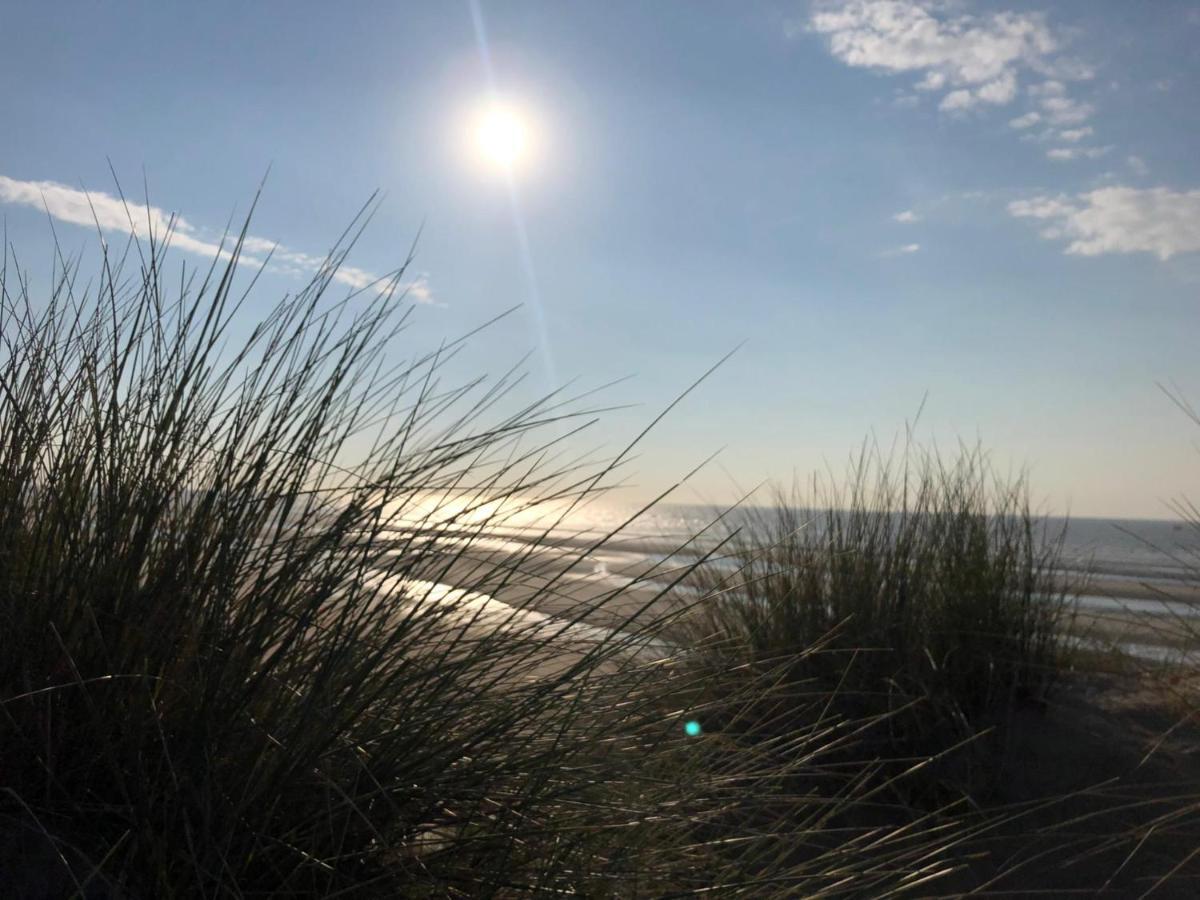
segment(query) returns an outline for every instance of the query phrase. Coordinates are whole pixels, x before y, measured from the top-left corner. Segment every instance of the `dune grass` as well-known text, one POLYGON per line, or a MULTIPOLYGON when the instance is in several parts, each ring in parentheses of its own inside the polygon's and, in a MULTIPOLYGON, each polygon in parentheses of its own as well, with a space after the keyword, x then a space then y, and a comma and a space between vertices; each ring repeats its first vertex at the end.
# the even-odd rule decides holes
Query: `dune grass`
MULTIPOLYGON (((784 668, 783 679, 824 700, 820 710, 877 723, 859 734, 860 753, 920 764, 920 777, 905 779, 904 802, 935 806, 965 796, 987 796, 1002 759, 1005 721, 1017 705, 1043 702, 1057 675, 1065 651, 1062 626, 1072 610, 1071 588, 1058 573, 1062 540, 1031 512, 1024 480, 999 478, 979 449, 963 449, 952 461, 909 447, 899 462, 873 449, 863 449, 844 480, 814 479, 811 489, 776 490, 775 504, 732 519, 726 567, 698 569, 692 583, 715 599, 701 605, 676 626, 687 643, 704 649, 700 660, 724 669, 737 662, 753 668, 784 668)), ((723 727, 772 733, 812 718, 803 705, 791 712, 774 704, 749 710, 723 727)))
MULTIPOLYGON (((1170 587, 1154 587, 1154 593, 1164 604, 1162 636, 1180 651, 1174 659, 1150 661, 1127 658, 1128 679, 1144 683, 1158 706, 1172 721, 1146 748, 1146 762, 1160 761, 1174 769, 1168 789, 1149 801, 1141 799, 1137 806, 1146 811, 1145 819, 1109 840, 1128 848, 1126 857, 1132 862, 1142 856, 1154 857, 1154 842, 1166 843, 1171 850, 1157 855, 1160 861, 1151 889, 1167 896, 1173 891, 1194 890, 1200 867, 1200 770, 1193 762, 1200 733, 1200 625, 1194 617, 1176 613, 1172 605, 1186 599, 1170 587)), ((1200 541, 1200 508, 1195 497, 1181 495, 1169 503, 1182 538, 1174 546, 1155 546, 1151 549, 1170 557, 1183 572, 1182 586, 1194 589, 1200 587, 1200 555, 1195 548, 1200 541)), ((1200 412, 1178 389, 1162 389, 1192 425, 1200 426, 1200 412)))
POLYGON ((37 294, 7 252, 0 279, 0 691, 0 872, 9 895, 113 897, 554 896, 892 896, 939 877, 954 841, 942 833, 846 825, 847 811, 873 800, 860 779, 824 765, 853 723, 791 729, 774 744, 686 738, 679 723, 699 707, 718 715, 781 695, 777 673, 714 669, 708 681, 677 659, 646 656, 641 640, 663 623, 630 614, 624 629, 596 637, 583 620, 627 589, 586 602, 534 564, 560 514, 603 490, 621 457, 606 463, 563 461, 561 438, 593 417, 584 405, 555 396, 505 412, 512 376, 458 386, 442 383, 442 363, 457 347, 394 361, 404 337, 403 268, 381 284, 333 299, 334 277, 350 243, 340 245, 308 287, 249 318, 254 281, 238 269, 245 229, 208 268, 191 273, 168 266, 169 233, 103 251, 99 274, 88 286, 61 253, 48 293, 37 294), (524 543, 497 543, 489 538, 518 514, 545 527, 524 543), (548 597, 567 609, 553 619, 524 614, 548 597), (796 791, 819 774, 822 791, 796 791))

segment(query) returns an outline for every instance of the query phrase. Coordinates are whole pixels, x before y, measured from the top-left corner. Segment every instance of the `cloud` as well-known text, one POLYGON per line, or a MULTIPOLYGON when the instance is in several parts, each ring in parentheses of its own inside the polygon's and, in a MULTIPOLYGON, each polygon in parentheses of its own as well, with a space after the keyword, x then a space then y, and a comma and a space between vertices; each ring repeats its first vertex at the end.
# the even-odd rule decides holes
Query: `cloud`
POLYGON ((1011 102, 1017 96, 1017 81, 1015 75, 1009 70, 998 78, 988 82, 978 89, 974 96, 979 100, 998 105, 1005 105, 1011 102))
POLYGON ((919 221, 919 216, 912 210, 904 210, 892 216, 893 220, 899 223, 908 224, 919 221))
MULTIPOLYGON (((1022 97, 1028 101, 1025 112, 1008 120, 1010 127, 1021 132, 1041 123, 1048 128, 1040 135, 1022 134, 1022 140, 1038 142, 1053 139, 1057 128, 1059 141, 1074 144, 1093 132, 1086 122, 1097 112, 1094 105, 1071 96, 1067 84, 1094 78, 1091 66, 1063 54, 1063 33, 1051 27, 1044 13, 1004 10, 976 14, 969 11, 968 0, 816 0, 812 13, 801 27, 789 26, 789 35, 805 31, 823 36, 832 55, 847 65, 892 75, 909 75, 914 77, 897 106, 916 106, 922 94, 936 94, 938 111, 957 118, 991 107, 1007 107, 1022 97)), ((1049 154, 1051 159, 1062 161, 1094 157, 1104 151, 1071 151, 1061 147, 1049 154)))
MULTIPOLYGON (((45 212, 59 221, 130 235, 140 239, 165 239, 169 232, 171 247, 207 258, 230 259, 234 237, 223 243, 203 238, 195 227, 181 216, 167 213, 159 208, 140 204, 101 192, 88 192, 51 181, 22 181, 0 175, 0 203, 31 207, 45 212)), ((267 239, 249 235, 243 241, 242 261, 255 266, 262 265, 270 253, 270 267, 286 274, 310 276, 323 268, 325 258, 299 252, 267 239)), ((334 280, 358 290, 375 284, 381 291, 387 288, 388 281, 365 270, 343 265, 333 276, 334 280)), ((409 296, 417 302, 434 303, 425 277, 421 276, 417 281, 399 288, 409 290, 409 296)))
POLYGON ((1112 148, 1108 146, 1103 147, 1062 147, 1047 149, 1046 156, 1050 159, 1056 161, 1072 161, 1080 159, 1093 159, 1105 156, 1112 148))
POLYGON ((972 107, 974 102, 971 92, 965 89, 957 89, 947 94, 939 104, 939 109, 945 112, 950 112, 966 110, 972 107))
POLYGON ((1149 172, 1149 165, 1139 156, 1130 154, 1127 158, 1127 163, 1132 171, 1139 176, 1146 176, 1149 172))
POLYGON ((1044 96, 1039 102, 1046 120, 1055 125, 1078 125, 1090 118, 1095 112, 1094 106, 1088 103, 1079 102, 1067 96, 1044 96))
POLYGON ((1060 126, 1079 125, 1094 114, 1095 108, 1092 104, 1078 101, 1068 97, 1065 86, 1060 80, 1051 79, 1028 87, 1027 92, 1037 103, 1041 110, 1039 118, 1051 124, 1060 126))
MULTIPOLYGON (((162 239, 173 228, 172 244, 179 249, 211 258, 230 258, 231 252, 219 244, 198 238, 193 227, 183 217, 169 215, 159 208, 127 202, 103 193, 89 193, 50 181, 20 181, 0 175, 0 202, 31 207, 48 212, 54 218, 67 223, 99 228, 103 231, 116 231, 145 239, 152 235, 162 239)), ((262 261, 248 257, 247 262, 258 265, 262 261)))
POLYGON ((445 305, 435 300, 426 275, 422 274, 410 283, 400 288, 408 298, 417 303, 428 305, 445 305))
POLYGON ((1023 115, 1012 119, 1008 123, 1012 128, 1020 130, 1029 128, 1041 121, 1041 114, 1035 111, 1031 111, 1023 115))
POLYGON ((1031 199, 1011 201, 1008 205, 1008 209, 1011 215, 1019 217, 1029 217, 1041 219, 1046 219, 1064 217, 1073 213, 1077 210, 1063 194, 1056 197, 1039 196, 1031 199))
POLYGON ((1114 185, 1078 195, 1039 196, 1009 203, 1008 210, 1014 217, 1031 218, 1048 223, 1040 235, 1049 240, 1068 241, 1065 252, 1072 255, 1093 256, 1109 253, 1149 252, 1164 261, 1175 255, 1200 252, 1200 190, 1176 191, 1162 187, 1142 189, 1114 185))
POLYGON ((1057 135, 1058 139, 1072 143, 1077 142, 1086 137, 1090 136, 1094 133, 1094 129, 1088 125, 1084 127, 1075 129, 1067 129, 1059 131, 1057 135))
POLYGON ((920 251, 921 245, 917 243, 911 243, 894 248, 891 248, 882 252, 881 255, 885 257, 892 257, 912 254, 920 251))
POLYGON ((828 0, 817 5, 804 29, 825 36, 831 53, 845 64, 893 74, 920 74, 914 88, 926 92, 945 92, 938 105, 941 110, 957 114, 982 105, 1008 105, 1019 95, 1018 76, 1023 70, 1046 76, 1080 79, 1092 77, 1089 67, 1060 55, 1061 43, 1041 13, 996 12, 985 16, 953 13, 950 4, 928 0, 828 0))
POLYGON ((1072 95, 1072 84, 1096 77, 1092 66, 1063 52, 1071 30, 1051 26, 1045 12, 1011 10, 974 11, 973 0, 814 0, 811 12, 804 21, 787 23, 788 36, 806 33, 822 36, 832 56, 845 64, 889 75, 911 76, 905 88, 897 88, 893 106, 906 109, 921 104, 923 96, 934 95, 939 112, 959 118, 993 107, 1011 106, 1020 99, 1025 110, 1007 121, 1025 143, 1057 143, 1045 153, 1049 160, 1067 162, 1100 158, 1113 148, 1073 146, 1096 133, 1089 121, 1096 115, 1096 105, 1072 95))
POLYGON ((1051 79, 1028 87, 1028 93, 1034 97, 1040 97, 1061 96, 1066 93, 1066 86, 1060 81, 1051 79))

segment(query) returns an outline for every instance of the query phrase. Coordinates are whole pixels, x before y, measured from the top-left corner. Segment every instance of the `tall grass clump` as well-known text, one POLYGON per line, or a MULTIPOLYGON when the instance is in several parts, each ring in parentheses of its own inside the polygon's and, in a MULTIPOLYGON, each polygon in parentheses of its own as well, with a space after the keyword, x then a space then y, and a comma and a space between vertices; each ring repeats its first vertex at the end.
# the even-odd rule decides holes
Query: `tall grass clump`
MULTIPOLYGON (((523 552, 478 552, 479 534, 523 505, 578 499, 595 481, 542 467, 564 414, 550 399, 482 425, 506 389, 506 381, 475 391, 440 384, 441 353, 397 362, 388 358, 406 323, 400 276, 334 301, 329 297, 345 248, 338 248, 311 284, 238 333, 240 237, 209 269, 168 283, 163 261, 169 235, 153 236, 114 259, 105 247, 99 280, 77 293, 77 267, 62 260, 47 298, 35 298, 13 264, 4 266, 0 384, 0 625, 8 649, 0 657, 0 833, 7 883, 27 886, 47 877, 79 893, 101 890, 141 897, 341 894, 485 895, 506 889, 573 885, 606 868, 595 839, 584 856, 577 811, 596 790, 591 778, 562 779, 573 766, 585 772, 575 681, 614 652, 586 647, 567 661, 548 630, 524 623, 519 608, 499 615, 478 598, 523 581, 523 552)), ((597 798, 591 828, 607 825, 604 804, 597 798)))
MULTIPOLYGON (((1144 895, 1156 891, 1165 897, 1195 893, 1200 848, 1200 769, 1194 764, 1197 742, 1200 738, 1200 623, 1195 616, 1178 613, 1172 606, 1193 603, 1200 586, 1200 507, 1196 497, 1182 494, 1169 503, 1180 533, 1173 545, 1152 547, 1170 558, 1183 573, 1178 586, 1154 585, 1154 595, 1162 601, 1164 612, 1156 629, 1180 653, 1169 661, 1141 662, 1133 659, 1130 668, 1152 686, 1157 703, 1171 714, 1173 721, 1148 748, 1144 761, 1161 758, 1171 768, 1166 790, 1146 797, 1141 804, 1149 813, 1144 819, 1109 841, 1122 849, 1130 861, 1142 854, 1156 861, 1158 876, 1144 895)), ((1200 426, 1200 411, 1177 389, 1162 389, 1192 425, 1200 426)))
MULTIPOLYGON (((777 490, 772 507, 749 509, 733 521, 726 565, 701 569, 694 580, 710 596, 680 625, 687 643, 705 649, 697 658, 723 667, 738 659, 751 668, 783 668, 782 679, 826 700, 820 710, 876 723, 859 731, 859 752, 894 760, 908 758, 927 772, 918 781, 938 802, 990 789, 988 768, 994 765, 1008 715, 1020 704, 1041 704, 1054 683, 1064 649, 1062 624, 1071 611, 1070 590, 1058 572, 1062 538, 1031 512, 1025 481, 1000 479, 979 450, 965 449, 952 461, 911 448, 899 463, 874 450, 860 453, 844 480, 814 478, 810 489, 777 490)), ((812 712, 778 705, 748 710, 731 727, 752 732, 794 727, 812 712)))
MULTIPOLYGON (((1187 584, 1192 588, 1200 589, 1200 500, 1194 496, 1181 495, 1171 503, 1171 509, 1178 520, 1177 524, 1182 532, 1180 540, 1175 547, 1155 548, 1171 557, 1183 570, 1187 584)), ((1183 625, 1175 631, 1183 631, 1186 638, 1184 659, 1191 669, 1195 669, 1200 651, 1200 624, 1192 617, 1178 617, 1175 624, 1183 625)), ((1193 425, 1200 426, 1200 412, 1179 393, 1167 391, 1168 395, 1193 425)), ((1200 715, 1198 699, 1193 697, 1193 713, 1200 715)), ((1167 592, 1162 599, 1169 600, 1173 599, 1167 592)))
MULTIPOLYGON (((592 465, 563 457, 560 437, 583 424, 589 411, 555 396, 505 412, 512 377, 447 386, 441 366, 462 344, 394 360, 406 336, 401 270, 370 288, 331 298, 348 244, 340 245, 308 286, 246 322, 254 281, 239 269, 245 229, 206 270, 168 275, 169 234, 147 234, 115 254, 103 245, 98 276, 84 286, 79 263, 61 257, 46 292, 36 291, 7 253, 0 274, 0 798, 0 884, 8 895, 106 897, 386 896, 390 897, 661 896, 722 891, 728 896, 892 895, 941 873, 941 844, 910 832, 830 832, 828 813, 855 803, 854 783, 821 805, 774 790, 782 776, 816 769, 829 742, 820 729, 788 737, 803 753, 783 761, 715 738, 685 739, 680 720, 702 694, 692 669, 644 651, 659 591, 642 592, 615 632, 586 627, 585 618, 638 586, 587 597, 569 591, 568 566, 547 566, 556 518, 602 489, 616 460, 592 465), (497 540, 519 517, 523 540, 497 540), (530 608, 551 600, 557 617, 538 616, 530 608), (756 806, 748 799, 773 789, 774 804, 756 806)), ((760 696, 760 684, 743 679, 742 699, 760 696)))

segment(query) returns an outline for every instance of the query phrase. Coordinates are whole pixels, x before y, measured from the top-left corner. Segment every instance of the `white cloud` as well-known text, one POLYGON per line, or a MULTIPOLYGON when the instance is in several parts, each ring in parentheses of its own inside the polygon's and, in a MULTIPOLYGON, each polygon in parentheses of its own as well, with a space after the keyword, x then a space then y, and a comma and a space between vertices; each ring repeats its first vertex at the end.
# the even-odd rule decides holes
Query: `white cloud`
POLYGON ((895 214, 892 217, 896 222, 906 224, 914 223, 919 221, 919 216, 912 210, 905 210, 895 214))
POLYGON ((1077 101, 1065 96, 1057 95, 1043 96, 1040 103, 1046 119, 1051 123, 1057 125, 1077 125, 1087 120, 1095 112, 1095 108, 1090 104, 1077 101))
POLYGON ((963 89, 957 89, 947 94, 939 104, 939 109, 946 112, 962 111, 971 108, 974 104, 973 96, 969 90, 963 89))
MULTIPOLYGON (((215 243, 195 237, 195 230, 183 217, 169 215, 159 208, 141 205, 102 193, 88 193, 52 181, 20 181, 0 175, 0 202, 31 207, 47 212, 54 218, 67 223, 99 228, 103 231, 116 231, 145 239, 152 235, 163 240, 173 228, 172 244, 182 250, 211 258, 230 258, 231 252, 215 243)), ((253 264, 261 261, 248 257, 247 261, 253 264)))
POLYGON ((883 251, 881 255, 885 257, 892 257, 912 254, 920 251, 921 245, 917 243, 911 243, 883 251))
POLYGON ((422 274, 414 280, 401 288, 407 297, 417 303, 429 305, 444 305, 435 300, 426 275, 422 274))
POLYGON ((1060 42, 1040 13, 997 12, 979 16, 954 12, 959 5, 930 0, 831 0, 819 3, 807 23, 807 30, 826 36, 831 53, 845 64, 894 74, 913 73, 921 76, 914 86, 920 91, 946 91, 938 105, 941 110, 958 113, 984 104, 1007 105, 1018 96, 1018 76, 1021 71, 1079 79, 1092 76, 1087 66, 1060 57, 1060 42))
POLYGON ((1056 161, 1072 161, 1080 159, 1093 159, 1105 156, 1112 148, 1107 146, 1105 147, 1060 147, 1047 150, 1046 155, 1049 159, 1056 161))
MULTIPOLYGON (((1045 13, 1008 10, 975 12, 971 0, 816 0, 806 21, 788 24, 789 37, 805 31, 823 36, 832 55, 845 64, 891 75, 908 75, 912 78, 895 107, 918 106, 923 95, 935 94, 938 111, 958 119, 991 107, 1006 107, 1023 97, 1027 99, 1026 112, 1007 121, 1023 141, 1075 144, 1094 133, 1087 123, 1097 111, 1093 104, 1072 96, 1070 84, 1095 78, 1093 67, 1062 52, 1070 29, 1051 28, 1045 13), (1027 131, 1040 123, 1043 127, 1039 135, 1027 131)), ((1109 148, 1075 149, 1059 146, 1046 154, 1058 162, 1102 156, 1109 148)))
POLYGON ((1011 201, 1008 205, 1008 209, 1011 215, 1019 217, 1029 217, 1041 219, 1047 219, 1065 216, 1076 211, 1064 194, 1057 197, 1039 196, 1031 199, 1011 201))
POLYGON ((341 266, 334 277, 338 280, 356 290, 363 290, 379 281, 379 276, 358 268, 349 266, 341 266))
POLYGON ((1096 190, 1071 197, 1060 195, 1053 197, 1041 196, 1012 202, 1007 206, 1011 215, 1045 221, 1048 225, 1040 234, 1047 239, 1069 241, 1065 253, 1087 256, 1115 253, 1148 252, 1164 261, 1177 254, 1200 252, 1200 190, 1176 191, 1162 187, 1142 189, 1114 186, 1096 190))
MULTIPOLYGON (((117 232, 144 239, 154 236, 156 240, 164 240, 170 231, 170 246, 183 251, 210 258, 230 259, 235 237, 223 243, 201 238, 196 228, 181 216, 169 214, 158 208, 124 200, 102 192, 88 192, 50 181, 22 181, 0 175, 0 202, 30 207, 44 211, 57 220, 87 227, 99 227, 102 232, 117 232)), ((326 259, 290 249, 273 241, 249 235, 243 241, 242 261, 251 265, 261 265, 269 253, 271 266, 287 274, 312 275, 323 266, 326 259)), ((361 269, 342 265, 333 276, 336 281, 358 290, 376 283, 381 291, 387 288, 387 280, 361 269)), ((410 284, 402 286, 416 302, 433 303, 426 279, 422 276, 410 284)))
POLYGON ((976 91, 975 95, 979 100, 998 105, 1008 105, 1017 96, 1017 83, 1016 76, 1011 71, 1007 71, 999 77, 986 83, 976 91))
POLYGON ((1088 125, 1084 127, 1075 129, 1068 129, 1059 131, 1057 135, 1058 139, 1072 143, 1078 142, 1084 138, 1090 136, 1094 133, 1094 129, 1088 125))
POLYGON ((1136 175, 1141 176, 1147 175, 1149 171, 1149 167, 1145 161, 1139 156, 1130 154, 1127 158, 1127 162, 1130 168, 1136 175))
POLYGON ((1080 59, 1058 56, 1050 64, 1036 62, 1031 66, 1041 74, 1074 81, 1086 81, 1095 78, 1096 74, 1095 67, 1080 59))
MULTIPOLYGON (((910 75, 913 79, 894 104, 897 108, 917 106, 922 95, 937 94, 937 110, 950 116, 963 117, 992 106, 1008 107, 1024 95, 1028 100, 1025 112, 1008 120, 1009 127, 1021 133, 1020 140, 1032 143, 1051 142, 1074 145, 1095 133, 1088 122, 1097 112, 1093 103, 1071 96, 1070 83, 1095 78, 1094 69, 1082 61, 1063 55, 1064 38, 1072 32, 1051 27, 1045 13, 1007 10, 974 13, 970 0, 814 0, 812 12, 803 23, 788 23, 789 37, 802 32, 821 34, 833 56, 847 65, 893 75, 910 75), (1044 126, 1038 134, 1028 131, 1036 125, 1044 126)), ((1046 153, 1054 161, 1095 159, 1112 149, 1057 146, 1046 153)))
POLYGON ((1065 95, 1066 90, 1065 86, 1061 81, 1053 80, 1048 80, 1028 87, 1028 93, 1032 96, 1036 97, 1057 96, 1065 95))
POLYGON ((925 74, 922 80, 915 85, 915 89, 923 91, 935 91, 943 89, 947 81, 947 77, 943 72, 935 71, 930 71, 925 74))

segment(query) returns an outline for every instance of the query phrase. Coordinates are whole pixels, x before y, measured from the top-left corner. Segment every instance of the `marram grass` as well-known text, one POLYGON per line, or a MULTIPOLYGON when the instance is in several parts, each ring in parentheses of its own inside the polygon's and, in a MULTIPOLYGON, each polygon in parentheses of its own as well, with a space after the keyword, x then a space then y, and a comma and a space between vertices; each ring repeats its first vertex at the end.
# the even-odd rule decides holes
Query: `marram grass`
POLYGON ((1023 480, 999 478, 979 449, 963 449, 952 460, 909 446, 898 461, 868 447, 855 459, 845 479, 815 479, 810 490, 776 491, 774 506, 731 519, 724 567, 696 569, 692 584, 710 598, 674 626, 684 642, 708 648, 698 659, 719 668, 778 669, 806 703, 761 705, 744 711, 728 727, 755 733, 788 732, 811 718, 814 709, 876 724, 862 730, 859 752, 923 766, 920 777, 907 779, 906 800, 915 802, 914 790, 937 803, 988 792, 1004 763, 1004 732, 1008 717, 1018 705, 1044 703, 1065 658, 1063 628, 1073 609, 1073 585, 1065 581, 1060 563, 1062 537, 1032 512, 1023 480))
POLYGON ((759 744, 682 732, 686 714, 728 717, 744 706, 782 699, 776 671, 721 670, 707 680, 678 658, 647 660, 635 644, 654 625, 641 619, 609 638, 568 647, 564 628, 592 611, 579 601, 553 621, 484 611, 471 592, 570 601, 562 580, 539 577, 532 561, 554 521, 524 549, 498 549, 486 537, 514 511, 562 510, 603 489, 614 464, 554 463, 557 443, 588 411, 556 397, 505 412, 507 379, 447 387, 440 374, 447 348, 396 362, 407 316, 399 273, 378 288, 332 297, 344 245, 305 289, 251 318, 239 270, 241 237, 207 270, 188 272, 171 264, 168 233, 104 252, 90 283, 61 254, 48 290, 34 289, 7 253, 0 277, 0 779, 0 872, 8 895, 115 897, 886 896, 928 889, 945 870, 954 835, 853 824, 856 805, 873 802, 862 779, 822 768, 854 723, 805 724, 759 744))

